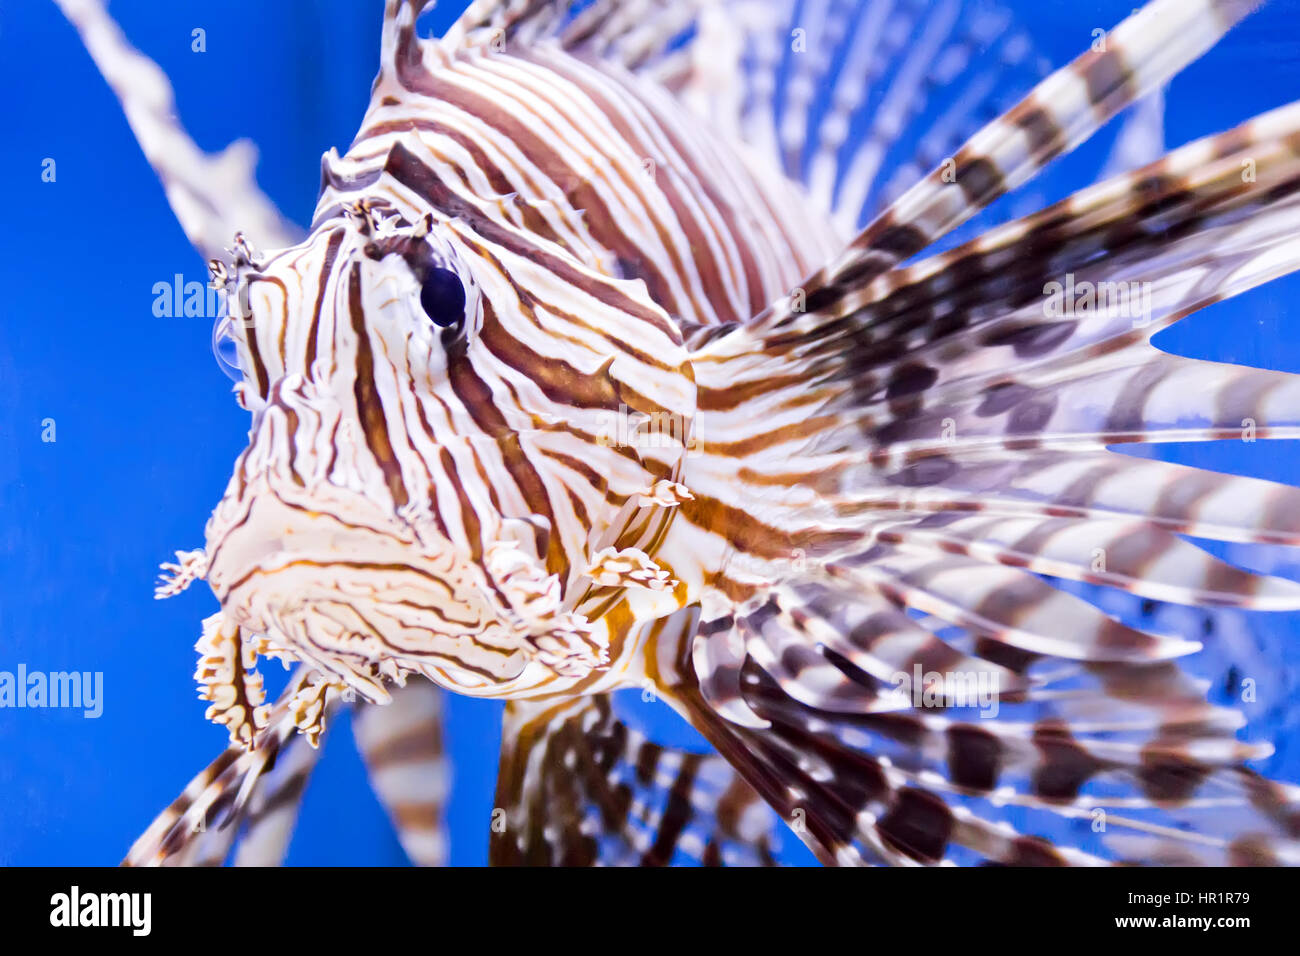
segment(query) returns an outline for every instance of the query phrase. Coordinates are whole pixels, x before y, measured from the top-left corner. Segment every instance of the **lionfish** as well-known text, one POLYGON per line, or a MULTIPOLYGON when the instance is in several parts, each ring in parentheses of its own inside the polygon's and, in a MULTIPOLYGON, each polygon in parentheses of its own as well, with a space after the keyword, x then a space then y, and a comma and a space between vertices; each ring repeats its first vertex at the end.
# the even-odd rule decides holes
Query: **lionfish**
POLYGON ((133 846, 127 864, 280 861, 326 720, 351 704, 372 782, 413 862, 444 860, 439 690, 507 701, 489 858, 500 864, 770 864, 790 831, 824 863, 1288 863, 1297 861, 1297 790, 1251 768, 1271 747, 1241 740, 1242 709, 1213 700, 1192 666, 1202 642, 1120 620, 1097 594, 1200 608, 1299 609, 1300 584, 1239 569, 1185 539, 1300 544, 1300 489, 1112 452, 1121 443, 1300 436, 1300 382, 1288 375, 1159 352, 1149 338, 1186 315, 1300 267, 1300 103, 1265 114, 924 258, 919 255, 1199 57, 1256 5, 1248 0, 1154 0, 1050 75, 1006 17, 977 5, 793 0, 476 0, 441 39, 416 29, 426 0, 386 0, 380 71, 356 141, 324 156, 316 215, 304 237, 256 190, 248 152, 203 155, 174 121, 166 78, 128 45, 97 0, 59 0, 114 90, 183 227, 230 303, 217 335, 232 353, 251 434, 198 551, 180 553, 160 597, 205 579, 221 604, 198 641, 200 694, 232 742, 133 846), (707 754, 654 743, 618 710, 613 692, 631 688, 669 705, 714 748, 707 754), (1142 287, 1142 309, 1046 301, 1049 287, 1142 287), (284 693, 268 704, 256 658, 297 665, 284 693), (910 162, 890 159, 904 128, 932 122, 910 162), (999 96, 1021 77, 1028 94, 1004 110, 999 96), (924 116, 940 91, 952 102, 940 118, 924 116))

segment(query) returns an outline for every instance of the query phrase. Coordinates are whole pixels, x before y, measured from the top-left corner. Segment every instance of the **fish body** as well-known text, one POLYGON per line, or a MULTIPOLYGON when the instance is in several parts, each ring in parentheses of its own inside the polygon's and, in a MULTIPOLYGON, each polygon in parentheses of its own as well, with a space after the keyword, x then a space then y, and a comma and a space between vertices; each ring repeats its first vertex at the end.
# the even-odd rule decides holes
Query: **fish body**
MULTIPOLYGON (((947 4, 903 6, 919 27, 916 49, 901 46, 884 3, 822 5, 812 39, 845 51, 827 108, 813 112, 807 90, 826 79, 826 60, 798 62, 789 87, 774 86, 794 6, 778 2, 595 4, 475 3, 441 40, 417 35, 423 3, 389 0, 372 103, 348 152, 325 154, 317 212, 307 235, 260 254, 241 236, 212 269, 232 308, 218 333, 232 343, 253 428, 199 552, 179 558, 165 594, 204 577, 222 606, 204 625, 197 680, 233 744, 135 844, 129 863, 224 859, 240 829, 282 846, 290 823, 272 812, 311 767, 295 731, 315 745, 330 713, 355 700, 365 718, 362 744, 412 858, 436 863, 442 842, 430 820, 446 785, 429 686, 508 701, 492 858, 509 863, 669 862, 678 851, 706 862, 772 863, 779 816, 825 863, 940 863, 955 853, 1006 863, 1293 861, 1296 791, 1248 769, 1269 747, 1237 739, 1237 712, 1214 704, 1178 662, 1201 645, 1119 620, 1051 581, 1107 586, 1153 601, 1285 611, 1300 609, 1300 584, 1251 574, 1212 558, 1179 536, 1300 543, 1295 489, 1112 454, 1122 442, 1300 435, 1300 389, 1288 375, 1182 359, 1151 348, 1150 335, 1193 310, 1300 266, 1290 229, 1300 178, 1300 108, 1284 107, 927 259, 919 254, 1208 49, 1252 3, 1157 0, 935 160, 933 172, 876 188, 893 129, 910 119, 924 76, 953 78, 986 45, 1010 68, 1026 58, 994 19, 947 4), (629 731, 607 696, 628 687, 666 701, 705 736, 717 755, 674 754, 629 731), (872 134, 850 138, 875 59, 887 53, 901 62, 872 134), (268 705, 255 666, 260 656, 300 665, 288 691, 268 705), (1087 818, 1120 831, 1105 853, 1061 835, 1060 823, 1087 818), (1046 831, 1018 833, 995 818, 1007 805, 1052 820, 1046 831), (425 741, 407 774, 390 773, 396 740, 425 741), (1122 288, 1140 290, 1102 307, 1073 293, 1122 288), (224 837, 193 838, 195 823, 220 821, 224 837), (1189 831, 1169 820, 1209 813, 1189 831)), ((93 52, 104 22, 68 0, 93 52)), ((174 191, 203 188, 182 170, 166 177, 174 191)), ((207 220, 186 225, 200 250, 209 246, 207 220)), ((150 155, 149 120, 136 114, 137 133, 150 155)))
POLYGON ((645 681, 643 637, 653 625, 700 601, 727 560, 727 543, 674 532, 702 446, 694 370, 684 331, 746 320, 787 291, 836 245, 834 226, 803 214, 799 191, 783 178, 755 174, 740 153, 684 114, 658 87, 625 69, 576 57, 555 41, 494 49, 499 30, 484 27, 455 43, 422 41, 401 12, 385 38, 387 62, 357 137, 345 156, 326 154, 313 230, 301 243, 240 265, 228 278, 244 313, 229 322, 247 379, 240 396, 255 414, 253 440, 207 530, 208 580, 227 612, 220 633, 269 634, 261 652, 315 664, 370 700, 385 700, 384 682, 416 673, 464 694, 507 698, 609 691, 645 681), (440 278, 462 288, 456 315, 432 320, 421 302, 421 285, 440 278), (352 587, 368 591, 368 606, 335 610, 332 599, 352 587), (447 591, 440 607, 420 606, 430 587, 447 591))

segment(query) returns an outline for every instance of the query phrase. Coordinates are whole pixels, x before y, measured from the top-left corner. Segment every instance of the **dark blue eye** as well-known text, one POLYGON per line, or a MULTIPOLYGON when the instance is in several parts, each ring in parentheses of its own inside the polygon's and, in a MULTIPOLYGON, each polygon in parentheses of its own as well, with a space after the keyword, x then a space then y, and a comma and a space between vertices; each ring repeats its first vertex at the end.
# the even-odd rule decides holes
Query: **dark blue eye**
POLYGON ((431 269, 422 284, 420 299, 422 307, 432 322, 440 327, 446 328, 460 323, 464 317, 466 298, 465 290, 458 276, 450 270, 436 267, 431 269))

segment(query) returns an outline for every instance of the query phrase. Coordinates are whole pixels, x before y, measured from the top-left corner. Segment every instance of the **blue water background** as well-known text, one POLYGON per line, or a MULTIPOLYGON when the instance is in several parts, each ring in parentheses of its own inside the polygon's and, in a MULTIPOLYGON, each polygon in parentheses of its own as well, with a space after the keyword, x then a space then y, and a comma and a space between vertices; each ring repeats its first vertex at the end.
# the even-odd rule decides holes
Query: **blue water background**
MULTIPOLYGON (((199 621, 216 607, 202 586, 165 603, 151 599, 157 565, 176 549, 201 546, 203 524, 224 487, 248 426, 210 352, 208 318, 155 318, 153 286, 178 274, 202 283, 207 272, 182 235, 111 94, 57 8, 44 0, 0 2, 0 81, 7 94, 0 179, 6 186, 0 265, 0 669, 100 671, 105 679, 104 713, 97 721, 59 710, 0 710, 0 864, 114 864, 146 824, 224 744, 224 731, 204 722, 192 679, 199 621), (41 182, 42 160, 57 160, 57 181, 41 182), (57 442, 41 442, 42 420, 56 421, 57 442)), ((251 137, 260 149, 259 181, 290 217, 306 223, 315 202, 320 154, 333 145, 344 151, 362 115, 377 65, 381 3, 352 0, 232 0, 220 4, 115 0, 112 10, 131 39, 171 75, 181 116, 200 145, 212 151, 238 137, 251 137), (191 30, 206 29, 206 53, 191 52, 191 30)), ((1255 16, 1171 85, 1166 140, 1173 147, 1299 97, 1298 0, 1279 0, 1255 16)), ((405 859, 363 777, 346 722, 341 721, 311 784, 291 863, 396 863, 405 859)), ((1289 278, 1199 313, 1159 338, 1162 348, 1200 357, 1300 372, 1300 280, 1289 278)), ((500 706, 457 698, 450 701, 447 730, 456 770, 449 820, 453 863, 484 863, 499 741, 500 706)), ((1050 64, 1062 65, 1131 9, 1130 1, 1035 0, 1011 4, 1050 64)), ((1165 457, 1217 469, 1294 482, 1298 455, 1293 444, 1234 444, 1168 449, 1165 457)), ((1106 158, 1108 131, 1058 166, 1039 189, 1053 199, 1087 183, 1106 158)), ((1267 622, 1270 674, 1288 676, 1295 662, 1293 627, 1275 617, 1267 622)), ((1294 781, 1300 762, 1291 746, 1267 768, 1294 781)), ((431 18, 440 31, 463 5, 447 2, 431 18)), ((665 735, 686 739, 662 713, 647 718, 665 735)))

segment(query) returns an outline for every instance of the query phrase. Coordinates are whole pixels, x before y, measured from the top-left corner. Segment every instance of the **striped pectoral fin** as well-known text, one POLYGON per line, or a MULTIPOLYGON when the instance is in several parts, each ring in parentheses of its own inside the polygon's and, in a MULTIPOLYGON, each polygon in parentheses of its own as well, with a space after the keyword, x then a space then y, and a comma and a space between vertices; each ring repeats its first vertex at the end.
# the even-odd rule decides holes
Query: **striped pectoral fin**
MULTIPOLYGON (((1145 318, 1091 313, 1046 319, 1029 306, 977 330, 941 339, 874 373, 864 372, 854 394, 841 400, 859 411, 846 412, 846 425, 838 434, 848 443, 865 433, 878 463, 912 461, 914 472, 940 472, 961 460, 976 462, 992 454, 1031 451, 1069 458, 1123 443, 1294 438, 1300 435, 1300 380, 1293 374, 1184 358, 1159 351, 1146 343, 1145 318), (930 384, 901 396, 896 384, 910 379, 930 384)), ((1219 247, 1223 265, 1204 260, 1189 263, 1181 275, 1164 277, 1146 301, 1155 303, 1153 314, 1159 322, 1238 291, 1229 285, 1203 281, 1218 268, 1246 280, 1249 267, 1226 244, 1219 247)), ((1284 262, 1257 244, 1258 261, 1284 262)), ((1300 266, 1300 254, 1292 251, 1287 269, 1300 266)))
POLYGON ((1199 644, 1179 637, 1148 634, 1110 618, 1091 605, 1018 568, 949 554, 913 553, 880 544, 864 552, 828 563, 825 572, 843 585, 854 586, 948 621, 954 625, 983 633, 1000 642, 1025 653, 1057 657, 1064 660, 1134 662, 1168 659, 1196 651, 1199 644))
MULTIPOLYGON (((992 373, 971 383, 967 396, 947 401, 941 391, 930 409, 913 409, 911 415, 889 415, 868 428, 881 457, 974 457, 1002 450, 1055 449, 1065 453, 1095 450, 1124 443, 1300 438, 1300 379, 1293 374, 1182 358, 1139 345, 1094 362, 1079 361, 1054 380, 1035 380, 1033 373, 992 373)), ((861 416, 864 423, 876 417, 869 412, 861 416)))
MULTIPOLYGON (((1055 441, 1070 450, 1149 438, 1224 437, 1226 431, 1253 426, 1261 436, 1287 436, 1300 414, 1286 376, 1172 357, 1148 346, 1149 337, 1185 316, 1300 268, 1300 249, 1292 229, 1300 197, 1300 107, 1291 105, 1260 116, 1231 131, 1192 144, 1147 167, 1096 186, 956 249, 859 285, 845 301, 762 331, 745 327, 703 343, 700 353, 737 358, 704 387, 739 395, 751 390, 766 403, 798 403, 813 386, 821 388, 820 404, 841 414, 843 440, 852 441, 851 428, 866 433, 875 447, 874 459, 928 450, 955 456, 999 447, 1023 448, 1055 441), (749 360, 761 348, 767 367, 749 360)), ((762 420, 742 404, 729 428, 760 431, 762 420)))
POLYGON ((446 864, 448 848, 444 812, 450 786, 450 765, 444 750, 442 723, 442 692, 435 684, 414 678, 405 687, 392 690, 392 701, 387 705, 359 704, 353 720, 353 733, 369 773, 371 785, 391 819, 407 856, 418 866, 440 866, 446 864))
MULTIPOLYGON (((790 727, 792 713, 810 727, 833 727, 836 721, 907 710, 909 698, 893 673, 903 668, 909 681, 912 667, 973 660, 911 622, 885 600, 860 602, 851 594, 804 580, 790 580, 773 589, 757 606, 720 619, 696 638, 693 679, 675 691, 686 716, 824 863, 904 863, 911 859, 876 822, 894 800, 902 801, 898 784, 889 779, 888 763, 868 750, 864 733, 854 745, 825 746, 807 736, 800 740, 790 727), (699 643, 728 638, 745 649, 723 661, 699 654, 699 643), (761 725, 737 722, 731 714, 741 709, 762 721, 761 725), (720 695, 721 663, 735 676, 725 683, 732 693, 720 695), (758 691, 762 690, 785 706, 776 707, 758 691)), ((1012 682, 1020 683, 1016 675, 989 663, 988 671, 1006 673, 1012 682)))
POLYGON ((237 843, 235 862, 242 865, 273 865, 283 861, 306 783, 320 753, 299 731, 291 703, 310 675, 301 667, 268 715, 266 727, 255 736, 251 749, 234 743, 190 782, 183 792, 134 843, 122 864, 128 866, 186 866, 223 864, 237 843))
POLYGON ((1246 766, 1268 750, 1234 740, 1234 725, 1192 699, 1189 689, 1170 664, 1103 665, 1100 686, 1069 691, 965 718, 918 707, 904 713, 861 717, 818 714, 794 703, 760 674, 750 693, 756 708, 773 722, 774 749, 792 763, 817 755, 826 769, 794 783, 810 815, 824 803, 832 850, 844 861, 843 848, 875 847, 890 862, 986 861, 1023 864, 1157 863, 1180 856, 1186 861, 1230 863, 1296 859, 1295 789, 1262 779, 1246 766), (852 774, 869 783, 845 801, 840 778, 852 774), (875 767, 875 774, 860 770, 863 760, 875 767), (1014 813, 1020 833, 1006 826, 1014 813))
MULTIPOLYGON (((996 415, 1034 388, 1062 388, 1126 370, 1172 368, 1177 361, 1143 346, 1151 335, 1197 310, 1300 268, 1300 249, 1292 231, 1300 192, 1300 106, 1291 105, 1256 118, 1236 129, 1192 144, 1147 167, 1083 191, 1058 204, 914 266, 898 269, 856 291, 857 305, 837 316, 806 316, 768 339, 771 348, 793 363, 836 352, 855 384, 847 403, 870 410, 876 428, 889 428, 880 406, 897 401, 910 417, 918 400, 931 414, 942 410, 945 397, 977 404, 980 416, 996 415)), ((1103 389, 1128 400, 1130 418, 1146 395, 1113 388, 1103 389)), ((1021 414, 1010 431, 1030 434, 1037 423, 1021 414)), ((1207 376, 1218 366, 1193 366, 1207 376)))
MULTIPOLYGON (((948 591, 949 607, 938 610, 951 621, 955 604, 980 609, 962 630, 950 626, 942 639, 890 607, 890 589, 876 590, 880 606, 872 610, 871 586, 836 591, 832 583, 788 579, 757 611, 736 616, 749 650, 738 683, 745 706, 768 722, 762 730, 731 722, 697 686, 680 695, 691 720, 824 862, 901 864, 984 861, 1019 864, 1188 861, 1237 863, 1292 859, 1297 850, 1296 791, 1261 778, 1246 766, 1270 749, 1236 740, 1240 714, 1206 702, 1204 685, 1147 643, 1122 640, 1118 622, 1101 641, 1095 624, 1059 609, 1049 615, 1058 646, 1045 633, 1032 649, 1018 646, 1006 626, 1028 629, 1035 615, 1016 616, 1017 592, 990 584, 989 599, 948 591), (882 669, 897 668, 902 679, 880 680, 882 669), (1014 813, 1021 831, 1007 825, 1014 813)), ((980 586, 975 568, 960 572, 980 586)))
POLYGON ((257 186, 254 174, 257 150, 247 141, 237 141, 215 156, 203 153, 176 119, 173 92, 166 76, 156 64, 131 47, 100 0, 58 0, 59 6, 78 31, 90 55, 120 101, 134 135, 166 191, 169 202, 189 241, 205 259, 221 259, 236 233, 242 230, 266 247, 291 246, 301 231, 284 217, 257 186))
POLYGON ((721 758, 658 745, 617 717, 608 694, 558 704, 510 702, 507 707, 496 802, 492 823, 490 858, 492 865, 660 865, 695 862, 705 865, 774 865, 780 842, 778 820, 721 758))
MULTIPOLYGON (((310 744, 305 736, 295 733, 284 743, 270 770, 265 772, 255 786, 249 799, 245 821, 236 841, 233 862, 234 866, 280 866, 285 861, 311 774, 322 754, 321 749, 310 744)), ((233 833, 236 828, 231 825, 227 829, 233 833)))
POLYGON ((1082 518, 945 513, 921 517, 909 516, 894 522, 883 522, 872 532, 875 539, 915 554, 963 553, 983 561, 1017 567, 1052 577, 1109 585, 1149 599, 1212 607, 1238 607, 1268 610, 1300 610, 1300 584, 1283 578, 1253 574, 1219 560, 1182 538, 1140 519, 1082 518))
POLYGON ((973 512, 991 512, 998 515, 1107 521, 1137 520, 1171 532, 1221 541, 1300 545, 1300 489, 1260 479, 1211 472, 1155 459, 1130 457, 1099 449, 1069 452, 1031 448, 976 457, 929 456, 843 474, 844 493, 835 499, 843 514, 861 514, 864 524, 909 517, 916 521, 935 514, 937 523, 956 520, 973 512))

